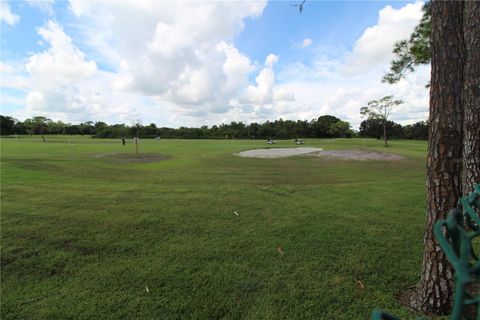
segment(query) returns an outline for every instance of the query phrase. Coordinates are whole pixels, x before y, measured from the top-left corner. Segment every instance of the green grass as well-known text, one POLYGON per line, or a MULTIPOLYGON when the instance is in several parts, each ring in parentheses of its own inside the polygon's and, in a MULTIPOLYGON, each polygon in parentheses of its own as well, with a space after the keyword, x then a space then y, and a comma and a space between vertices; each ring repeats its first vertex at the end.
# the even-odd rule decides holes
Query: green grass
MULTIPOLYGON (((330 149, 363 149, 403 154, 408 160, 393 162, 371 161, 330 161, 315 157, 297 157, 278 159, 253 159, 237 157, 231 154, 248 149, 266 146, 264 141, 200 140, 141 140, 140 151, 168 156, 167 160, 149 163, 127 163, 94 156, 101 153, 135 152, 132 143, 122 148, 120 140, 100 140, 76 137, 47 137, 48 143, 42 143, 40 137, 1 138, 1 319, 209 319, 368 319, 373 308, 382 308, 404 318, 412 318, 412 314, 398 302, 398 296, 418 280, 421 258, 425 200, 425 168, 426 142, 392 141, 390 148, 382 148, 382 141, 357 139, 308 140, 305 145, 330 149)), ((292 141, 280 141, 275 147, 294 146, 292 141)))

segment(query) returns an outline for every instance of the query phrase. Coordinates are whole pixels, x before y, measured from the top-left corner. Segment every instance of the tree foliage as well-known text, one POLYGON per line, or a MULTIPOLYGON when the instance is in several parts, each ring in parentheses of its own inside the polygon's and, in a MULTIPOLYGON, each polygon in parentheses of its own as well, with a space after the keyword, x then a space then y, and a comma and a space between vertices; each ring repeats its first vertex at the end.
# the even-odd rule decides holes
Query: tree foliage
MULTIPOLYGON (((50 134, 89 135, 99 138, 117 138, 138 136, 142 138, 153 138, 157 137, 166 138, 207 139, 223 139, 227 138, 236 139, 268 138, 289 139, 300 137, 305 138, 321 138, 352 137, 354 133, 349 123, 331 115, 325 115, 310 121, 304 120, 293 121, 280 119, 273 121, 267 121, 260 124, 255 122, 248 124, 234 121, 228 124, 214 125, 210 127, 204 126, 198 128, 184 127, 176 128, 158 127, 153 123, 145 125, 138 121, 134 122, 129 126, 122 124, 109 125, 103 122, 95 122, 89 121, 74 125, 58 121, 53 121, 44 117, 36 117, 17 122, 13 125, 2 125, 2 135, 23 134, 50 134)), ((12 118, 2 116, 2 122, 12 118)))
POLYGON ((431 5, 429 1, 423 5, 423 16, 418 26, 415 27, 414 31, 409 38, 395 43, 393 51, 395 57, 391 64, 390 71, 382 78, 382 82, 384 82, 392 84, 397 82, 404 77, 409 72, 414 71, 416 66, 430 63, 431 55, 431 41, 430 37, 431 25, 431 5))
POLYGON ((393 111, 394 107, 399 105, 404 102, 401 100, 394 100, 392 95, 382 97, 380 100, 373 100, 368 102, 367 106, 362 107, 360 111, 361 114, 368 117, 369 119, 373 119, 378 120, 382 122, 383 130, 383 135, 385 147, 389 146, 388 145, 387 132, 387 123, 392 111, 393 111))
POLYGON ((11 117, 7 116, 1 116, 0 114, 0 131, 1 135, 6 135, 14 133, 15 119, 11 117))
POLYGON ((370 119, 378 119, 386 122, 389 118, 394 107, 403 103, 403 100, 394 100, 392 95, 388 95, 390 96, 385 96, 380 99, 376 100, 372 100, 368 102, 367 106, 362 107, 360 111, 362 115, 366 116, 370 119))
MULTIPOLYGON (((379 139, 383 139, 383 121, 378 119, 367 119, 361 122, 358 133, 360 137, 367 137, 379 139)), ((399 124, 392 121, 387 121, 386 126, 387 130, 390 139, 412 139, 426 140, 427 136, 422 137, 418 136, 414 139, 413 135, 409 135, 406 129, 410 126, 402 126, 399 124)))
MULTIPOLYGON (((270 137, 280 139, 307 138, 348 138, 356 135, 348 122, 330 115, 324 115, 310 121, 304 120, 291 121, 281 119, 259 123, 254 122, 249 124, 238 122, 209 126, 203 126, 199 128, 185 127, 176 128, 158 127, 153 122, 146 126, 136 122, 131 126, 120 124, 110 125, 102 121, 95 122, 89 121, 78 124, 71 124, 60 121, 45 120, 44 134, 53 135, 61 134, 66 135, 85 135, 97 138, 131 138, 137 134, 137 129, 140 138, 153 138, 157 137, 166 138, 201 139, 223 139, 227 138, 238 139, 261 139, 270 137)), ((428 124, 423 121, 410 125, 403 126, 391 121, 387 121, 387 129, 391 138, 396 139, 427 139, 428 124)), ((33 119, 27 119, 22 122, 7 116, 0 116, 2 120, 2 135, 25 134, 41 134, 34 130, 33 119)), ((380 138, 383 136, 382 129, 382 120, 366 119, 360 125, 358 135, 362 137, 380 138)))

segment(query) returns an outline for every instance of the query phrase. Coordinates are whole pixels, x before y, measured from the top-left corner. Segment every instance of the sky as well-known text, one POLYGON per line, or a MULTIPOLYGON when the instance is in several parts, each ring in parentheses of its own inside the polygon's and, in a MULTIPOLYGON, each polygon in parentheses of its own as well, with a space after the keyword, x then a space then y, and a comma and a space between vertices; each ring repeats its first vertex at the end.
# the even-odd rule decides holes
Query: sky
POLYGON ((395 85, 381 83, 382 76, 388 71, 394 42, 407 38, 421 19, 423 1, 306 1, 301 15, 294 5, 302 1, 156 1, 152 0, 68 1, 0 1, 1 54, 0 61, 0 113, 22 120, 35 115, 76 124, 88 120, 130 124, 138 121, 163 127, 200 126, 242 121, 246 123, 280 119, 309 120, 329 114, 351 123, 356 131, 361 121, 360 108, 372 100, 391 94, 405 102, 392 113, 391 120, 404 124, 428 119, 428 91, 425 87, 429 80, 430 66, 422 66, 395 85))

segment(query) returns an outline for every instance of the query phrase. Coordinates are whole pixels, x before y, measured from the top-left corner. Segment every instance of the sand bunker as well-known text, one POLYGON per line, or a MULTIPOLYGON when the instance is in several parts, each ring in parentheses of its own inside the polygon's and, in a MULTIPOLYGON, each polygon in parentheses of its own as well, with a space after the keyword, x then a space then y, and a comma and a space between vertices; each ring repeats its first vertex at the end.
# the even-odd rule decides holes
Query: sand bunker
POLYGON ((134 153, 104 153, 102 154, 97 154, 93 156, 96 158, 104 158, 110 160, 114 162, 122 162, 139 163, 143 163, 154 162, 164 160, 168 157, 158 154, 150 153, 140 153, 138 156, 134 153))
POLYGON ((243 157, 266 158, 277 158, 301 155, 322 151, 323 149, 319 148, 303 147, 298 148, 277 148, 255 149, 251 150, 243 151, 235 155, 243 157))
POLYGON ((327 150, 311 154, 310 155, 314 156, 318 156, 328 158, 334 160, 351 160, 366 161, 371 160, 390 161, 394 161, 403 160, 406 158, 397 154, 376 152, 360 150, 327 150))
POLYGON ((235 155, 243 157, 264 158, 280 158, 301 155, 316 156, 331 160, 350 160, 367 161, 371 160, 386 161, 394 161, 403 160, 406 158, 397 154, 358 150, 324 150, 320 148, 304 147, 298 148, 274 148, 256 149, 243 151, 235 155))

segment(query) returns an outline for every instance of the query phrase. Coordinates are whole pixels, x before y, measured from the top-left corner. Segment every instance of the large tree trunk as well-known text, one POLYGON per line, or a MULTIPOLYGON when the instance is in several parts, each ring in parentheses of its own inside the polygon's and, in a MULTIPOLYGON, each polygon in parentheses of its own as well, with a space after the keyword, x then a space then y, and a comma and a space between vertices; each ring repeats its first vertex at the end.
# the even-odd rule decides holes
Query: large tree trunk
POLYGON ((465 3, 463 28, 466 54, 464 72, 464 81, 463 104, 464 108, 463 119, 463 167, 462 186, 463 194, 467 194, 473 190, 473 185, 480 182, 480 1, 466 1, 465 3))
POLYGON ((462 100, 464 53, 463 32, 462 27, 464 2, 460 1, 432 1, 432 46, 429 131, 427 165, 427 218, 424 239, 424 249, 421 279, 411 300, 412 307, 423 312, 432 312, 438 314, 445 314, 450 311, 452 300, 452 284, 453 276, 451 267, 433 235, 433 227, 435 222, 440 219, 444 219, 448 211, 457 206, 458 200, 461 195, 462 143, 462 100))

